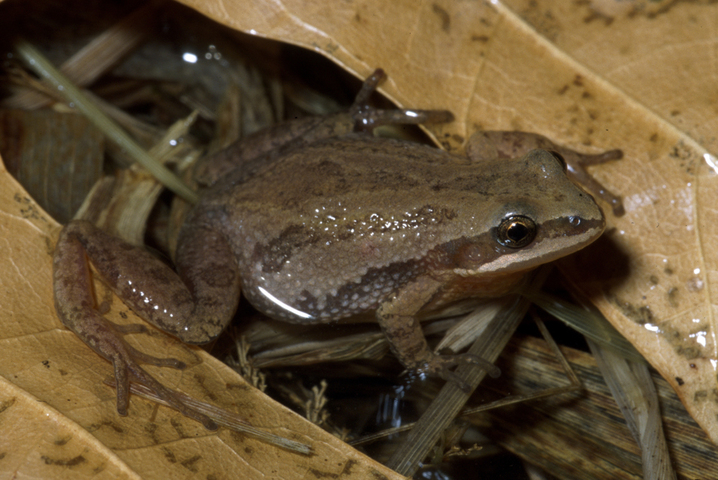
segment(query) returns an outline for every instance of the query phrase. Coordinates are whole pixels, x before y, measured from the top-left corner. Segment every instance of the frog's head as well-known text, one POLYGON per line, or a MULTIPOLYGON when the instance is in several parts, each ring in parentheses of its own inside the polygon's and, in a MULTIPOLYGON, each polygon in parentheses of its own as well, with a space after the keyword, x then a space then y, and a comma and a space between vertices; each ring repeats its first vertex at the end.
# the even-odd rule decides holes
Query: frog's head
POLYGON ((461 246, 457 245, 454 258, 458 273, 473 275, 484 273, 507 273, 528 270, 578 251, 594 241, 601 235, 605 227, 605 218, 600 208, 591 196, 576 185, 567 177, 563 162, 547 150, 533 150, 520 159, 501 160, 505 163, 499 167, 503 173, 491 182, 490 203, 486 211, 484 231, 479 235, 466 239, 461 246))

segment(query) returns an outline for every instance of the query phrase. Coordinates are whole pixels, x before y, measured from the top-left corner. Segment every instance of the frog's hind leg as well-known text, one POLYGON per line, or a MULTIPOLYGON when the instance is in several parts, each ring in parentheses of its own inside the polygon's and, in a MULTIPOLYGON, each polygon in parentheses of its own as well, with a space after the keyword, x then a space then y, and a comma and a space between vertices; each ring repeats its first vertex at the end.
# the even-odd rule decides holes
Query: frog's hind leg
POLYGON ((354 131, 370 132, 375 128, 382 125, 395 124, 445 123, 453 121, 454 117, 451 112, 444 110, 393 109, 389 110, 377 109, 369 106, 368 101, 377 88, 386 78, 385 72, 381 69, 376 69, 364 82, 351 107, 349 113, 354 121, 354 131))
POLYGON ((161 367, 168 367, 182 370, 186 368, 185 363, 173 358, 158 358, 139 351, 122 340, 118 343, 115 339, 113 348, 102 347, 104 351, 112 350, 107 357, 113 364, 115 380, 115 386, 117 390, 117 411, 122 416, 126 416, 129 404, 130 386, 130 380, 146 387, 160 399, 184 415, 201 423, 208 429, 214 430, 218 428, 217 424, 204 414, 187 405, 178 393, 164 386, 141 367, 139 363, 149 364, 161 367))
MULTIPOLYGON (((124 334, 140 333, 146 329, 137 325, 116 325, 103 317, 103 305, 97 306, 94 298, 90 270, 91 261, 101 278, 139 315, 161 327, 164 321, 175 320, 174 332, 182 334, 198 310, 189 290, 172 270, 147 252, 108 235, 87 222, 74 220, 64 228, 56 245, 53 274, 56 310, 62 322, 97 353, 113 364, 117 386, 117 411, 126 416, 129 402, 129 381, 144 385, 164 401, 188 417, 198 420, 212 430, 217 425, 206 416, 187 404, 176 392, 163 386, 141 367, 140 363, 182 369, 187 365, 176 359, 155 357, 138 351, 125 341, 124 334), (133 280, 136 273, 151 277, 147 281, 133 280), (170 309, 176 302, 178 310, 170 309), (159 315, 154 317, 148 313, 159 315)), ((237 291, 236 299, 228 301, 236 306, 239 296, 237 291)))
POLYGON ((298 150, 316 141, 327 138, 338 137, 355 131, 368 132, 381 125, 401 124, 443 123, 452 121, 454 117, 451 112, 442 110, 395 109, 383 110, 369 106, 368 101, 378 86, 386 77, 382 69, 378 69, 366 79, 348 112, 337 113, 319 117, 309 117, 286 121, 256 132, 222 150, 202 158, 195 167, 194 178, 201 186, 208 187, 224 179, 236 184, 243 182, 265 168, 271 168, 272 163, 288 151, 298 150))
MULTIPOLYGON (((135 362, 125 362, 118 358, 112 360, 114 368, 116 387, 117 391, 118 413, 123 416, 127 415, 129 396, 129 388, 130 380, 146 387, 159 398, 184 415, 201 423, 209 430, 216 430, 218 427, 216 423, 204 414, 187 405, 180 395, 175 391, 164 386, 135 362)), ((141 352, 126 344, 129 349, 129 355, 137 360, 158 366, 169 367, 184 369, 186 364, 175 359, 152 357, 141 352)))

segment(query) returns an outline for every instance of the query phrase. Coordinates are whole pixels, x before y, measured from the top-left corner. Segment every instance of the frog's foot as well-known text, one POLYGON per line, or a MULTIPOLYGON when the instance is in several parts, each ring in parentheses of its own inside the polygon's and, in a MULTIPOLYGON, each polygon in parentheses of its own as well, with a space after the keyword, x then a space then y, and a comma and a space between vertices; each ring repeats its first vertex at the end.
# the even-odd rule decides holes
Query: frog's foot
MULTIPOLYGON (((105 234, 88 222, 73 221, 62 230, 55 249, 53 279, 56 310, 63 324, 97 353, 113 364, 117 386, 117 411, 126 416, 129 402, 129 381, 137 382, 150 389, 162 400, 188 417, 198 420, 211 430, 217 427, 215 423, 183 402, 177 393, 163 386, 140 367, 139 363, 182 369, 187 368, 184 363, 176 359, 154 357, 143 353, 130 346, 122 335, 146 332, 145 325, 116 325, 102 316, 109 308, 104 302, 96 307, 88 258, 94 258, 94 264, 98 271, 104 271, 106 283, 118 293, 130 296, 136 311, 144 312, 150 320, 156 311, 169 317, 177 315, 157 309, 156 304, 171 304, 169 300, 163 301, 157 285, 166 289, 171 282, 164 281, 159 271, 168 267, 147 254, 105 234), (137 271, 150 275, 154 282, 144 282, 145 287, 140 287, 138 283, 131 283, 126 279, 138 277, 137 271), (118 262, 119 255, 113 252, 124 252, 131 261, 118 262), (147 300, 153 298, 155 309, 147 300)), ((177 298, 176 290, 166 298, 177 298)), ((175 330, 183 330, 181 326, 175 326, 175 330)), ((188 291, 183 284, 180 290, 188 291)))
POLYGON ((355 123, 354 131, 370 132, 375 128, 382 125, 395 124, 445 123, 453 121, 454 117, 451 112, 444 110, 393 109, 389 110, 376 109, 368 105, 368 99, 376 90, 379 84, 386 79, 386 73, 381 69, 377 69, 364 82, 349 112, 355 123))
POLYGON ((121 337, 121 333, 134 333, 138 332, 137 325, 121 326, 111 324, 117 331, 113 339, 104 339, 97 344, 101 347, 102 355, 113 364, 117 394, 117 411, 122 416, 126 416, 129 403, 130 381, 140 384, 148 388, 159 398, 184 415, 201 423, 208 429, 214 430, 218 428, 215 422, 205 415, 188 406, 176 392, 164 386, 142 368, 139 363, 149 364, 161 367, 168 367, 182 370, 186 368, 186 364, 174 358, 159 358, 144 353, 127 344, 121 337))
POLYGON ((501 374, 500 369, 488 361, 478 356, 471 354, 454 354, 452 355, 434 355, 429 361, 424 363, 424 370, 429 374, 438 376, 443 379, 454 383, 465 392, 470 392, 471 388, 462 378, 451 370, 454 366, 465 364, 477 365, 487 372, 492 378, 496 378, 501 374))
POLYGON ((587 166, 598 165, 611 161, 623 158, 623 152, 617 149, 604 152, 600 154, 592 155, 581 154, 564 148, 559 152, 552 152, 562 158, 566 165, 568 175, 587 190, 591 194, 600 198, 610 204, 614 215, 619 217, 625 214, 625 210, 620 197, 613 194, 600 184, 586 169, 587 166))

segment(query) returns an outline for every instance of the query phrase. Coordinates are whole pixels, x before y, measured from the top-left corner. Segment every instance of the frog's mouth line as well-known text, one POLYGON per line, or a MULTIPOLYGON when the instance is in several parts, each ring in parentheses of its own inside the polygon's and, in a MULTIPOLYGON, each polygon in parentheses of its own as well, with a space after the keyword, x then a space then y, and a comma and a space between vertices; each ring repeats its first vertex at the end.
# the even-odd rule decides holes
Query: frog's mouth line
POLYGON ((545 223, 538 231, 536 239, 529 245, 512 253, 505 250, 494 259, 485 263, 475 270, 455 270, 456 273, 463 275, 473 275, 482 273, 519 271, 532 269, 575 252, 583 248, 599 238, 605 227, 605 219, 581 219, 578 226, 573 227, 565 216, 545 223))

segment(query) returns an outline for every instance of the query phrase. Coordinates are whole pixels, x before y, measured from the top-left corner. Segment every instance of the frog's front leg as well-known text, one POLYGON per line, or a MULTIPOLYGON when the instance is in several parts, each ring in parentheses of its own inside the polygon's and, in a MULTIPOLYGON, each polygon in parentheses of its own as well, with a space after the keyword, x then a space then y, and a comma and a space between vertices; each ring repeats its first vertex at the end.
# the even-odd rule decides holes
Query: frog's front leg
POLYGON ((383 125, 405 125, 429 123, 445 123, 453 121, 454 117, 451 112, 444 110, 395 109, 387 110, 376 109, 369 105, 368 100, 382 82, 386 79, 386 73, 380 68, 374 71, 364 82, 349 111, 349 116, 354 123, 354 131, 372 132, 374 128, 383 125))
POLYGON ((499 369, 489 362, 471 354, 438 355, 431 351, 424 336, 419 322, 416 316, 420 309, 430 301, 432 297, 440 291, 443 286, 443 282, 428 276, 422 276, 402 288, 383 303, 377 311, 377 320, 388 339, 393 352, 403 365, 410 369, 424 370, 431 375, 437 375, 445 380, 454 382, 465 391, 468 387, 464 381, 450 370, 453 366, 470 363, 478 365, 485 369, 492 376, 498 376, 499 369))
MULTIPOLYGON (((216 424, 204 415, 187 406, 175 392, 163 386, 139 366, 140 362, 182 369, 186 366, 176 359, 160 359, 145 354, 128 345, 122 335, 142 331, 135 326, 118 326, 103 317, 93 297, 88 258, 102 279, 130 308, 147 321, 189 343, 204 343, 216 337, 231 319, 239 299, 239 281, 234 262, 226 262, 220 267, 210 264, 205 271, 219 272, 225 288, 234 292, 220 297, 227 300, 208 300, 196 283, 188 286, 169 267, 141 248, 135 247, 105 233, 87 221, 73 221, 64 228, 59 237, 54 256, 54 288, 56 309, 63 323, 96 352, 113 364, 117 386, 117 410, 122 415, 126 415, 129 399, 129 382, 133 381, 144 385, 180 412, 203 423, 208 428, 216 429, 216 424)), ((221 248, 221 241, 211 237, 204 242, 207 248, 221 248)))
POLYGON ((403 125, 429 123, 444 123, 454 120, 452 112, 441 110, 395 109, 386 110, 377 109, 369 105, 368 100, 387 76, 382 69, 376 69, 364 82, 348 112, 336 113, 320 117, 309 117, 286 121, 254 133, 223 150, 203 158, 195 167, 194 176, 199 183, 205 186, 210 186, 232 172, 241 174, 237 181, 251 177, 255 172, 270 165, 273 160, 290 150, 298 150, 322 139, 338 137, 357 131, 371 133, 377 126, 393 124, 403 125))
POLYGON ((288 149, 310 143, 318 139, 349 133, 353 127, 353 120, 345 113, 319 117, 308 117, 284 122, 258 131, 246 137, 241 139, 224 149, 200 159, 194 169, 193 176, 197 182, 205 187, 209 187, 232 172, 240 171, 244 177, 249 178, 258 170, 267 166, 280 153, 288 149))
POLYGON ((468 156, 474 161, 489 160, 500 158, 514 158, 521 157, 533 149, 543 149, 559 155, 566 164, 567 173, 572 180, 581 185, 591 194, 600 198, 610 204, 615 216, 622 216, 625 212, 621 199, 606 189, 587 172, 586 167, 601 164, 623 158, 623 151, 616 149, 607 151, 595 155, 583 154, 556 144, 544 136, 533 133, 513 131, 480 131, 471 136, 466 148, 468 156))

